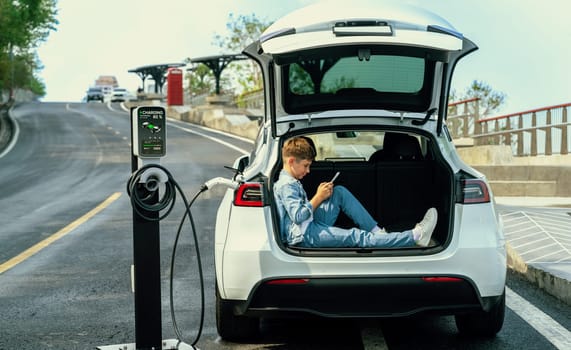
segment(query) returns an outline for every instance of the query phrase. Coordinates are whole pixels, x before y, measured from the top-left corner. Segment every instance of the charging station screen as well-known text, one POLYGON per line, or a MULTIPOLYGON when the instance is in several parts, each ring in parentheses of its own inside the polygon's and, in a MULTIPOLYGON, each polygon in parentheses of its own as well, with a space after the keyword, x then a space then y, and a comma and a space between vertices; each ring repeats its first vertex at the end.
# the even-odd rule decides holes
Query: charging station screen
POLYGON ((137 111, 138 136, 139 156, 145 157, 160 157, 165 155, 166 149, 165 110, 161 107, 155 107, 150 106, 146 107, 140 107, 137 111))

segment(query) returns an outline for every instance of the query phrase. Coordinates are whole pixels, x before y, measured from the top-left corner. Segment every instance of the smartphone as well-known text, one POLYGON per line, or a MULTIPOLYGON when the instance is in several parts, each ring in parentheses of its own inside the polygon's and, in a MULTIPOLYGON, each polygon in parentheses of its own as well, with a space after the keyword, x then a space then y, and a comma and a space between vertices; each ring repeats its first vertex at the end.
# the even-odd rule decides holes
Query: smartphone
POLYGON ((330 182, 334 182, 339 175, 341 173, 338 171, 330 181, 330 182))

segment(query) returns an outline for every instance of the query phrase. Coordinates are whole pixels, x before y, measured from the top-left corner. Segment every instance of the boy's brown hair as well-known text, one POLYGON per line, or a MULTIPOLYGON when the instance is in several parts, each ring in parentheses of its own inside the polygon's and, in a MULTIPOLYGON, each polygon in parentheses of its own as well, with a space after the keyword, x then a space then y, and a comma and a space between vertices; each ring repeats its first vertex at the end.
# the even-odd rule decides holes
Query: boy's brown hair
POLYGON ((282 158, 284 159, 287 157, 294 157, 298 160, 309 160, 313 161, 316 155, 316 152, 312 140, 307 137, 301 136, 293 137, 285 141, 282 150, 282 158))

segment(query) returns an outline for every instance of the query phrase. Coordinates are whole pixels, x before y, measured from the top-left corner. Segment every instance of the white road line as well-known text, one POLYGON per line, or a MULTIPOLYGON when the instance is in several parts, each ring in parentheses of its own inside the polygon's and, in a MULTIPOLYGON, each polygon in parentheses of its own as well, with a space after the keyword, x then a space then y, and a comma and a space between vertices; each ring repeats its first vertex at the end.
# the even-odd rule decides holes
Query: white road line
POLYGON ((122 195, 119 191, 111 195, 97 206, 82 216, 58 231, 12 258, 7 261, 0 264, 0 275, 39 252, 46 248, 50 245, 68 234, 92 218, 113 203, 122 195))
POLYGON ((563 257, 565 258, 562 258, 554 262, 555 263, 566 262, 568 262, 566 261, 571 262, 571 258, 567 257, 563 257))
MULTIPOLYGON (((529 264, 529 263, 540 262, 543 260, 546 261, 550 261, 546 258, 550 256, 555 256, 559 255, 565 251, 561 250, 556 250, 558 251, 549 252, 551 253, 538 257, 537 257, 526 262, 529 264)), ((546 248, 545 246, 544 248, 546 248)))
POLYGON ((116 111, 111 105, 111 102, 107 102, 106 105, 109 110, 113 112, 117 112, 116 111))
POLYGON ((533 236, 537 235, 537 231, 532 231, 523 235, 521 234, 523 233, 530 230, 531 229, 526 229, 524 230, 516 231, 512 231, 508 233, 504 234, 506 235, 506 237, 510 238, 510 241, 516 241, 520 239, 526 239, 533 236), (517 237, 513 238, 511 237, 515 235, 517 237))
POLYGON ((512 243, 516 240, 511 240, 512 246, 515 249, 522 249, 525 247, 529 246, 538 247, 535 249, 540 249, 548 244, 546 242, 545 245, 538 245, 539 242, 546 241, 552 242, 554 241, 552 238, 548 237, 539 237, 539 238, 532 240, 526 240, 524 244, 520 244, 518 245, 512 243))
POLYGON ((510 229, 518 227, 523 227, 523 231, 524 230, 529 228, 529 223, 527 220, 522 222, 523 218, 517 218, 518 222, 516 223, 505 224, 505 220, 504 223, 504 227, 509 227, 510 229))
POLYGON ((519 223, 522 217, 521 215, 515 216, 514 216, 510 214, 503 214, 501 215, 505 224, 510 224, 513 222, 519 223), (508 216, 512 216, 510 217, 508 219, 508 216))
POLYGON ((569 218, 562 213, 541 212, 533 212, 532 215, 535 216, 545 218, 555 219, 561 221, 561 220, 565 221, 569 221, 569 218))
POLYGON ((551 230, 552 229, 560 229, 564 231, 562 232, 569 232, 568 230, 570 226, 570 223, 566 222, 555 222, 557 223, 551 222, 547 222, 544 220, 542 220, 542 226, 543 226, 551 230))
POLYGON ((515 211, 511 212, 505 213, 500 214, 505 217, 514 216, 519 217, 524 212, 520 211, 515 211))
POLYGON ((553 233, 554 237, 557 237, 558 240, 565 243, 571 243, 571 236, 568 231, 565 231, 561 232, 557 232, 553 233))
POLYGON ((540 333, 558 349, 571 349, 571 332, 542 311, 533 305, 509 288, 506 288, 506 303, 508 307, 540 333))
POLYGON ((214 129, 200 125, 187 122, 178 120, 173 118, 168 118, 169 124, 169 125, 182 127, 181 126, 176 124, 179 123, 185 125, 192 125, 194 129, 195 128, 201 129, 209 132, 214 133, 220 134, 225 136, 234 138, 241 141, 249 143, 254 144, 254 141, 248 138, 243 137, 233 134, 228 133, 220 130, 214 129))
POLYGON ((529 218, 529 220, 537 226, 540 230, 540 231, 553 240, 559 245, 569 254, 571 254, 571 252, 568 248, 564 246, 559 242, 548 232, 540 225, 538 223, 535 219, 524 213, 525 216, 529 218))
POLYGON ((210 140, 221 144, 227 147, 235 150, 245 155, 249 155, 251 153, 250 152, 226 142, 216 138, 196 131, 177 125, 173 123, 169 123, 169 125, 177 128, 186 132, 201 136, 210 140))

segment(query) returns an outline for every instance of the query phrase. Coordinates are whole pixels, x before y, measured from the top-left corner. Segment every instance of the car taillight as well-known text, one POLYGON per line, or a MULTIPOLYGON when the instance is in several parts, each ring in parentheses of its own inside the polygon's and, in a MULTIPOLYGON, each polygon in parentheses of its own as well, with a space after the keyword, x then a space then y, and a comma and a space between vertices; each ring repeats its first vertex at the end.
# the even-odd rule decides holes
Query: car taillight
POLYGON ((441 282, 439 283, 446 282, 461 282, 463 281, 461 278, 444 276, 437 276, 435 277, 422 277, 422 280, 426 282, 441 282))
POLYGON ((238 206, 253 207, 261 207, 264 205, 263 186, 261 183, 242 183, 236 191, 234 201, 234 205, 238 206))
POLYGON ((302 285, 307 284, 309 283, 309 279, 305 278, 289 278, 285 279, 279 279, 271 280, 266 282, 267 285, 302 285))
POLYGON ((484 203, 490 202, 490 195, 489 190, 487 185, 484 181, 477 179, 462 179, 461 182, 461 192, 460 197, 458 202, 463 204, 484 203))

